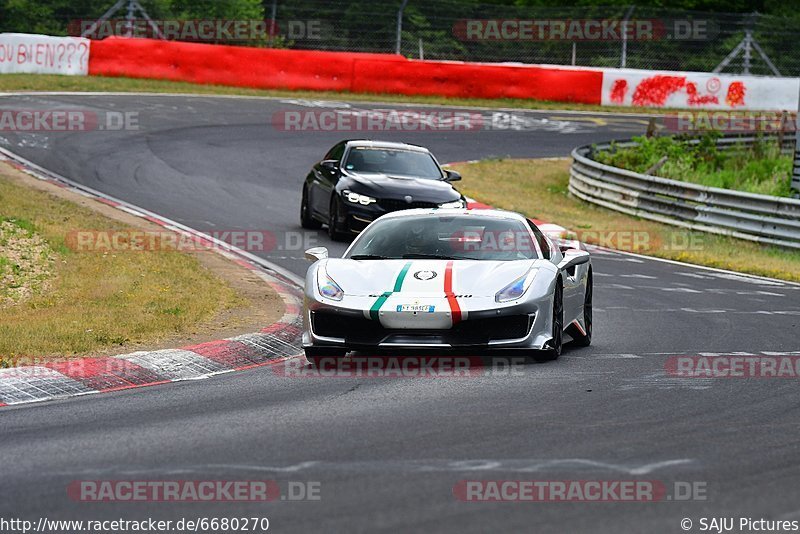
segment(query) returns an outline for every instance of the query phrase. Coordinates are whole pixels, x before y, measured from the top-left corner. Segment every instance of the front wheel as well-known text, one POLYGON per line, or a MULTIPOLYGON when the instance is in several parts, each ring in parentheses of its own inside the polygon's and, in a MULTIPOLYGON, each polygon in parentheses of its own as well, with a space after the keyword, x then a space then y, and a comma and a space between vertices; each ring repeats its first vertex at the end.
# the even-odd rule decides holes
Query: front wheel
POLYGON ((591 345, 592 335, 592 308, 593 290, 592 273, 590 269, 587 279, 587 284, 584 301, 583 311, 583 321, 585 328, 585 333, 574 325, 570 326, 569 333, 573 339, 575 344, 584 347, 591 345))
POLYGON ((539 361, 547 361, 556 360, 561 355, 563 343, 563 289, 561 279, 557 277, 553 300, 552 333, 552 338, 548 345, 549 346, 535 357, 539 361))
POLYGON ((340 241, 344 240, 344 234, 337 228, 337 221, 339 217, 339 203, 334 195, 331 201, 329 212, 328 229, 328 234, 331 240, 336 241, 340 241))
POLYGON ((311 216, 311 210, 309 204, 307 187, 303 187, 301 206, 301 227, 308 229, 317 229, 321 228, 322 224, 311 216))

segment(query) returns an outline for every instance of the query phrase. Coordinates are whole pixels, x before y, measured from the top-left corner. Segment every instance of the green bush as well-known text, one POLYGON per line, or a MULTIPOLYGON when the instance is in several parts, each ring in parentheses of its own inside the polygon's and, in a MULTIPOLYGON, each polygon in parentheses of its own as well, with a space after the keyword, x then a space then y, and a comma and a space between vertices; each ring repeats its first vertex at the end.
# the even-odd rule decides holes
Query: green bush
POLYGON ((607 150, 594 150, 594 158, 601 163, 642 173, 646 172, 665 156, 667 160, 655 174, 662 177, 710 186, 776 196, 790 197, 792 193, 790 186, 792 158, 782 155, 775 141, 761 138, 751 146, 738 145, 728 150, 718 150, 716 143, 721 134, 711 131, 703 135, 697 143, 688 143, 688 138, 667 136, 661 137, 635 137, 638 147, 624 148, 614 144, 607 150))

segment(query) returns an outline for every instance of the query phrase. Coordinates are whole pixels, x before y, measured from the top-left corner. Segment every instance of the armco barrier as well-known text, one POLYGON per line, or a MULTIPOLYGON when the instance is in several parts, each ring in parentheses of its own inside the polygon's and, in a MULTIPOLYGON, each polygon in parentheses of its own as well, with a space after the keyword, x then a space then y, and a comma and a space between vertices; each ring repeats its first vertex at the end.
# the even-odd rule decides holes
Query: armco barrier
MULTIPOLYGON (((602 164, 591 158, 593 150, 609 149, 610 143, 576 148, 572 153, 573 162, 570 172, 569 191, 578 198, 611 209, 650 220, 696 230, 735 237, 772 245, 800 249, 800 200, 768 196, 710 187, 643 174, 602 164)), ((734 148, 739 144, 753 143, 754 138, 721 138, 718 143, 723 147, 734 148)), ((636 142, 628 141, 615 144, 620 147, 636 146, 636 142)), ((794 139, 787 139, 784 151, 791 150, 794 139)))
POLYGON ((794 149, 793 175, 792 180, 792 187, 800 194, 800 131, 797 131, 794 149))
POLYGON ((89 75, 119 76, 272 89, 321 90, 492 98, 522 98, 600 104, 602 74, 599 70, 554 68, 520 65, 496 65, 447 62, 413 61, 398 55, 266 49, 144 39, 108 38, 93 42, 89 65, 89 75))

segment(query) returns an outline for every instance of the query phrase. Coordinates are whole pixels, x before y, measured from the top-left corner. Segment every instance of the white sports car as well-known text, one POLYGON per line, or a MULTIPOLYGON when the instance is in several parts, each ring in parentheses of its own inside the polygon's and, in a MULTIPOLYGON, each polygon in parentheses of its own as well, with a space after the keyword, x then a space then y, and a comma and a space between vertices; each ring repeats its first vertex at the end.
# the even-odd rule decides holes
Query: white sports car
POLYGON ((316 363, 320 358, 343 356, 350 350, 413 349, 459 350, 494 349, 521 349, 537 359, 555 359, 561 354, 564 331, 579 345, 590 345, 592 332, 592 270, 589 252, 570 248, 559 249, 536 225, 518 213, 494 210, 439 209, 412 209, 387 214, 371 223, 352 243, 341 259, 328 257, 327 249, 319 247, 306 251, 306 257, 314 262, 306 275, 303 346, 309 362, 316 363))

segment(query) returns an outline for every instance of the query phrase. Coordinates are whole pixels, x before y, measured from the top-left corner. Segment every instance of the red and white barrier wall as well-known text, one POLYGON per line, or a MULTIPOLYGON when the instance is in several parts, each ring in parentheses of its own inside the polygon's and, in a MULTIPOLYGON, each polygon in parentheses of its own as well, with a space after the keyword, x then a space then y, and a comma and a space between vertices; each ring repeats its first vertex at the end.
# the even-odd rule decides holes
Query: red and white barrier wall
POLYGON ((109 38, 90 42, 84 39, 15 34, 0 34, 0 72, 22 72, 95 75, 146 78, 269 89, 319 90, 477 98, 516 98, 617 106, 737 110, 797 110, 800 79, 686 72, 652 71, 623 69, 409 60, 399 55, 268 49, 145 39, 109 38))
POLYGON ((731 110, 736 109, 775 110, 797 110, 800 79, 689 72, 654 71, 627 69, 603 69, 603 78, 601 104, 611 106, 628 106, 731 110))
POLYGON ((460 97, 497 98, 526 98, 600 104, 601 72, 588 70, 560 70, 535 66, 516 66, 452 62, 412 61, 398 55, 267 49, 143 39, 109 38, 93 42, 88 73, 95 75, 152 78, 248 87, 305 90, 323 90, 460 97))
POLYGON ((57 74, 68 75, 88 75, 89 66, 90 41, 86 39, 73 37, 56 37, 40 35, 9 33, 1 33, 0 38, 0 74, 11 73, 57 74))

